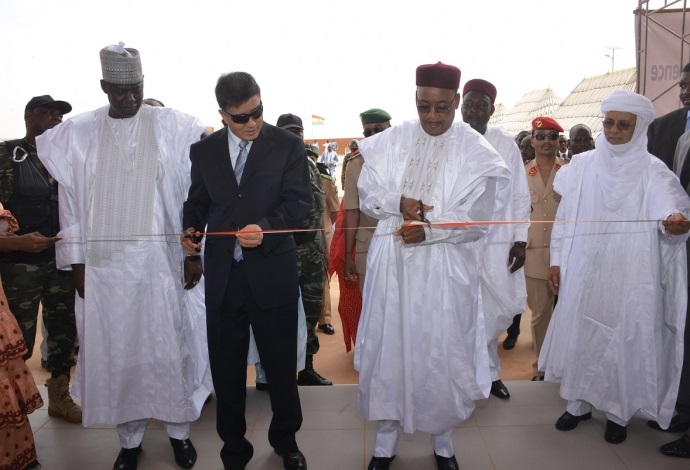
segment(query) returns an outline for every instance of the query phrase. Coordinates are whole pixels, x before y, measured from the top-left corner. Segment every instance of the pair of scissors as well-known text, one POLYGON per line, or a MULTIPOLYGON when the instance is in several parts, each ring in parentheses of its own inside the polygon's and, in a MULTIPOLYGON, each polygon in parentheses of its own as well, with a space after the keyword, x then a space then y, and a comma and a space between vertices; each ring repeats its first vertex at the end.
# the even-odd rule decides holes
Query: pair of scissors
POLYGON ((421 199, 419 201, 418 199, 419 205, 418 213, 420 217, 422 222, 424 222, 428 224, 430 223, 428 219, 425 217, 424 206, 424 205, 421 199))

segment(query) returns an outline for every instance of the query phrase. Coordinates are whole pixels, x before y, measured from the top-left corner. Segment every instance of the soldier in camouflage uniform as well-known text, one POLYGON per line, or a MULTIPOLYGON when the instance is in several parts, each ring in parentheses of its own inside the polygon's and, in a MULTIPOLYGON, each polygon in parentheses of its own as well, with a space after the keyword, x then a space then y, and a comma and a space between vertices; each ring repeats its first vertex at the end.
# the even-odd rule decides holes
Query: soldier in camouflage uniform
MULTIPOLYGON (((313 367, 313 355, 319 351, 319 341, 315 331, 322 308, 322 299, 324 287, 324 275, 326 268, 325 248, 322 228, 325 205, 325 195, 318 169, 311 159, 307 158, 310 174, 310 183, 314 201, 308 218, 302 228, 315 229, 315 231, 295 233, 294 237, 297 244, 296 250, 298 262, 299 281, 307 325, 306 368, 298 373, 297 385, 332 385, 332 383, 318 374, 313 367)), ((286 114, 279 117, 276 125, 303 138, 302 120, 293 114, 286 114)))
MULTIPOLYGON (((25 340, 28 350, 25 360, 31 357, 35 342, 37 318, 40 302, 43 308, 43 320, 47 330, 48 365, 52 376, 47 382, 49 397, 49 415, 62 418, 73 423, 81 423, 81 409, 72 399, 69 393, 69 381, 76 336, 75 316, 74 312, 75 292, 70 273, 56 269, 54 245, 36 253, 20 251, 0 255, 0 273, 10 309, 16 318, 25 340)), ((25 108, 26 138, 0 143, 0 198, 3 205, 17 218, 20 228, 18 235, 36 232, 48 237, 54 237, 59 231, 57 196, 57 183, 47 171, 36 155, 35 137, 62 122, 62 116, 73 109, 67 102, 53 100, 48 94, 32 98, 25 108)))

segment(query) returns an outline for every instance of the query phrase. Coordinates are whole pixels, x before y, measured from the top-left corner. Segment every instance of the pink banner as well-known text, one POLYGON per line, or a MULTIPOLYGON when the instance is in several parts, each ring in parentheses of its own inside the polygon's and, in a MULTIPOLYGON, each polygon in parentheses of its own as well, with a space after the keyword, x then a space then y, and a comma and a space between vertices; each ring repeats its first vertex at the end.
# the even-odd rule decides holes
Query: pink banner
POLYGON ((637 62, 638 70, 638 92, 650 99, 654 104, 657 117, 682 107, 679 97, 679 89, 677 85, 682 68, 689 61, 690 53, 688 38, 690 34, 690 14, 678 9, 663 9, 649 14, 639 10, 635 11, 636 33, 638 56, 637 62), (684 33, 686 40, 681 40, 684 33))

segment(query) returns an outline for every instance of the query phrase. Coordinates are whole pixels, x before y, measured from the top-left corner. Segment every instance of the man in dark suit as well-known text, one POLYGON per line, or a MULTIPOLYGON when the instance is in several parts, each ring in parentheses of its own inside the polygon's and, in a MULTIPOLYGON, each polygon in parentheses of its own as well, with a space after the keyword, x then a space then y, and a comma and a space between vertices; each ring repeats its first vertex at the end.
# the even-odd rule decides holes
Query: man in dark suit
MULTIPOLYGON (((260 89, 252 76, 241 71, 220 76, 215 91, 220 113, 227 126, 191 147, 191 185, 183 213, 183 224, 188 235, 207 228, 205 251, 206 301, 209 357, 217 401, 217 430, 224 444, 220 454, 226 469, 244 469, 254 453, 252 446, 244 437, 246 431, 245 412, 247 359, 250 324, 268 381, 273 416, 268 433, 269 443, 283 459, 284 469, 307 469, 306 461, 294 438, 303 421, 296 380, 297 362, 297 304, 299 295, 295 241, 291 233, 263 233, 267 230, 287 230, 299 228, 308 215, 312 200, 303 142, 295 135, 263 122, 260 89), (239 231, 236 236, 226 233, 239 231)), ((199 245, 195 239, 184 238, 182 243, 187 253, 194 255, 199 245)), ((190 256, 185 265, 200 264, 198 257, 190 256)), ((199 271, 192 266, 185 266, 186 272, 199 271)))
POLYGON ((679 88, 679 95, 680 99, 683 104, 683 108, 671 112, 655 119, 648 129, 648 151, 660 159, 673 171, 673 161, 677 143, 682 134, 690 129, 690 124, 688 121, 690 110, 690 62, 682 70, 678 84, 679 88))

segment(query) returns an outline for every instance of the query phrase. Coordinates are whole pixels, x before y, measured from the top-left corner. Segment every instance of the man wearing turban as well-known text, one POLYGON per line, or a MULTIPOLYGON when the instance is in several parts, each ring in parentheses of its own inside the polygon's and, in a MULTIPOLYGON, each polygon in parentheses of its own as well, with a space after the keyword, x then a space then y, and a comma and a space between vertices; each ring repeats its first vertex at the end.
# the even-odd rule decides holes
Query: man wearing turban
POLYGON ((472 415, 475 400, 487 397, 491 386, 484 321, 480 306, 477 255, 481 249, 487 225, 459 225, 444 227, 428 224, 494 220, 501 217, 509 192, 509 171, 501 158, 482 137, 462 122, 454 123, 455 111, 459 105, 460 69, 440 63, 417 67, 415 97, 419 120, 408 121, 365 139, 359 145, 364 162, 358 185, 362 211, 379 220, 367 257, 367 271, 363 291, 363 307, 356 341, 355 366, 359 373, 358 409, 367 419, 378 421, 376 441, 369 470, 388 469, 402 431, 412 433, 418 430, 430 433, 437 469, 457 469, 452 440, 452 429, 472 415))
POLYGON ((690 224, 687 219, 690 208, 690 199, 673 173, 647 150, 647 128, 654 118, 652 103, 646 98, 633 92, 616 90, 601 103, 604 132, 597 140, 595 149, 581 154, 557 174, 553 189, 563 197, 557 212, 551 240, 551 266, 548 277, 549 286, 559 299, 548 329, 539 360, 540 369, 545 371, 545 380, 560 381, 560 395, 568 401, 566 412, 557 421, 556 428, 565 432, 574 429, 580 421, 590 419, 592 408, 600 409, 606 416, 605 440, 616 445, 627 438, 627 425, 637 412, 668 428, 676 402, 683 352, 683 329, 687 298, 687 280, 685 242, 690 224))

